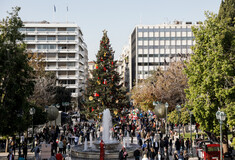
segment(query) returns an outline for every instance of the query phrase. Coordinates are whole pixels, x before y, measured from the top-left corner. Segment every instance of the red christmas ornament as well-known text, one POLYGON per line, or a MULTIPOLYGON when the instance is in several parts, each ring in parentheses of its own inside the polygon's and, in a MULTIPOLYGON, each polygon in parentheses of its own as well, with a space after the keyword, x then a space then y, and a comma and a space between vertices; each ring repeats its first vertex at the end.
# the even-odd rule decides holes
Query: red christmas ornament
POLYGON ((94 110, 92 106, 92 108, 92 113, 94 110))
POLYGON ((111 64, 113 65, 114 64, 112 60, 111 64))
POLYGON ((99 77, 98 78, 99 80, 99 77))
POLYGON ((99 94, 97 93, 94 94, 95 97, 99 97, 99 94))
POLYGON ((103 67, 104 71, 106 71, 106 69, 107 68, 103 67))

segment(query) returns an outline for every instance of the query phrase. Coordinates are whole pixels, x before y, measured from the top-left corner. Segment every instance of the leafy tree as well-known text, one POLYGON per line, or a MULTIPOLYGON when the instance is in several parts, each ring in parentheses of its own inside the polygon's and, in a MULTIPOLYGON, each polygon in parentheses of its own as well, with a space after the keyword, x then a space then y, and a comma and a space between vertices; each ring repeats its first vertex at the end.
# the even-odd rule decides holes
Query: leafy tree
POLYGON ((146 80, 145 80, 133 88, 132 93, 132 97, 131 97, 134 101, 134 105, 141 106, 144 110, 148 109, 152 109, 155 107, 152 105, 153 101, 158 101, 162 103, 166 103, 166 101, 169 105, 169 110, 174 110, 177 104, 184 104, 185 102, 185 94, 184 90, 187 86, 187 78, 184 73, 183 71, 184 67, 185 67, 183 62, 182 64, 182 62, 183 61, 173 62, 169 65, 168 69, 164 71, 165 70, 158 69, 146 80))
POLYGON ((222 20, 225 19, 229 18, 228 20, 229 24, 233 25, 232 26, 234 25, 235 9, 235 1, 233 0, 223 0, 221 3, 219 11, 218 18, 222 20))
POLYGON ((235 40, 234 27, 229 27, 227 19, 219 19, 216 15, 211 13, 207 13, 205 23, 198 28, 193 28, 193 31, 195 38, 196 43, 194 47, 192 47, 194 53, 191 58, 190 62, 187 64, 186 73, 188 77, 188 81, 189 87, 186 91, 188 101, 187 105, 192 108, 197 122, 199 122, 201 129, 212 132, 219 132, 219 124, 216 118, 215 114, 219 108, 227 114, 227 119, 225 123, 228 123, 230 127, 235 126, 235 114, 234 110, 235 106, 235 85, 234 87, 235 79, 235 40))
POLYGON ((93 117, 102 112, 104 109, 109 108, 112 114, 114 110, 115 111, 121 111, 122 107, 127 107, 128 103, 126 94, 126 90, 122 88, 122 84, 120 84, 120 76, 116 70, 117 66, 115 61, 114 60, 114 52, 111 47, 108 36, 107 35, 107 31, 104 31, 102 39, 100 42, 100 48, 96 56, 98 58, 95 62, 95 68, 92 72, 92 77, 94 78, 88 79, 88 84, 86 98, 86 107, 87 107, 85 111, 86 113, 89 117, 93 117))
POLYGON ((28 97, 33 93, 34 86, 33 75, 33 69, 28 65, 29 60, 25 51, 25 45, 22 40, 23 40, 24 35, 19 32, 19 28, 23 27, 23 23, 18 15, 20 8, 16 7, 17 8, 13 8, 13 12, 8 14, 11 16, 4 19, 0 25, 0 31, 1 29, 0 38, 0 93, 0 119, 1 123, 0 132, 1 135, 10 135, 18 131, 22 131, 28 127, 28 123, 29 111, 30 106, 28 101, 28 97))

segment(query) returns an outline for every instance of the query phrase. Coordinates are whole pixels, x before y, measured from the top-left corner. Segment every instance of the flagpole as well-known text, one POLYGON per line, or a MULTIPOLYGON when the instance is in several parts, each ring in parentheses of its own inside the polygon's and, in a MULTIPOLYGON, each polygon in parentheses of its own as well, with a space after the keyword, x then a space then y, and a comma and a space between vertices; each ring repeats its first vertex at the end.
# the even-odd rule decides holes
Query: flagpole
POLYGON ((68 24, 68 1, 67 1, 66 14, 66 21, 68 24))
POLYGON ((55 18, 56 6, 54 4, 53 11, 53 22, 55 22, 55 18))

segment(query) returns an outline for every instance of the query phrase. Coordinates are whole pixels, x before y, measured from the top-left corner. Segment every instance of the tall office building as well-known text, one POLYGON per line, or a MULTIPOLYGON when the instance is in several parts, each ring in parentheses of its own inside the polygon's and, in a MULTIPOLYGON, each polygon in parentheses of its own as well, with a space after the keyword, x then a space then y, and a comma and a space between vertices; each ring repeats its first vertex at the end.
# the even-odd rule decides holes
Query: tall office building
POLYGON ((131 35, 130 48, 130 89, 135 85, 137 85, 140 80, 145 79, 151 75, 152 71, 159 67, 165 70, 171 61, 179 60, 181 55, 191 54, 192 52, 191 48, 194 44, 194 39, 191 27, 197 25, 197 24, 194 25, 190 22, 183 23, 179 21, 175 21, 173 24, 151 25, 139 25, 135 27, 131 35))
POLYGON ((84 43, 83 34, 79 26, 75 24, 71 23, 50 23, 46 21, 40 22, 24 22, 24 26, 20 31, 25 34, 25 40, 24 40, 27 45, 27 50, 32 53, 43 54, 45 62, 45 71, 54 71, 58 79, 57 85, 62 85, 69 89, 72 93, 72 97, 77 97, 82 95, 85 90, 85 81, 88 75, 88 53, 86 44, 84 43))

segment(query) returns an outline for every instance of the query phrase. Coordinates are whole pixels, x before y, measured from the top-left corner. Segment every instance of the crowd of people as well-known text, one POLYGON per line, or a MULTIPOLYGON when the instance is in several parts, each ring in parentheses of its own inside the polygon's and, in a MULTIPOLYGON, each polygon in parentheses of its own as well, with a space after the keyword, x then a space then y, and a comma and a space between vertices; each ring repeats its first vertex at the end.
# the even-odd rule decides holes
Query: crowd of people
MULTIPOLYGON (((131 116, 121 117, 113 119, 114 123, 111 133, 112 137, 120 141, 123 145, 123 147, 119 153, 119 159, 124 160, 128 158, 128 153, 123 142, 124 137, 130 137, 131 143, 133 143, 134 137, 137 137, 137 141, 139 146, 134 153, 135 160, 139 160, 142 156, 144 160, 145 159, 154 160, 169 159, 169 155, 170 156, 177 160, 188 159, 188 152, 190 148, 191 144, 189 139, 184 140, 183 136, 181 139, 175 138, 174 125, 168 123, 169 129, 169 133, 167 136, 165 133, 165 121, 148 114, 148 112, 142 112, 142 115, 138 119, 133 119, 131 116), (175 152, 173 152, 173 147, 175 148, 175 152)), ((39 156, 38 149, 41 143, 51 144, 51 156, 57 159, 61 159, 60 157, 66 154, 70 150, 72 145, 84 144, 85 139, 89 142, 91 138, 94 140, 102 140, 102 129, 101 120, 97 120, 92 122, 87 122, 75 121, 75 123, 68 123, 62 126, 58 126, 48 125, 44 127, 42 131, 35 134, 35 148, 31 151, 34 151, 36 159, 39 156)), ((26 138, 22 142, 21 147, 23 151, 23 157, 27 160, 27 144, 28 142, 26 138)), ((14 138, 10 144, 10 150, 13 156, 14 155, 15 149, 15 142, 14 138)))

